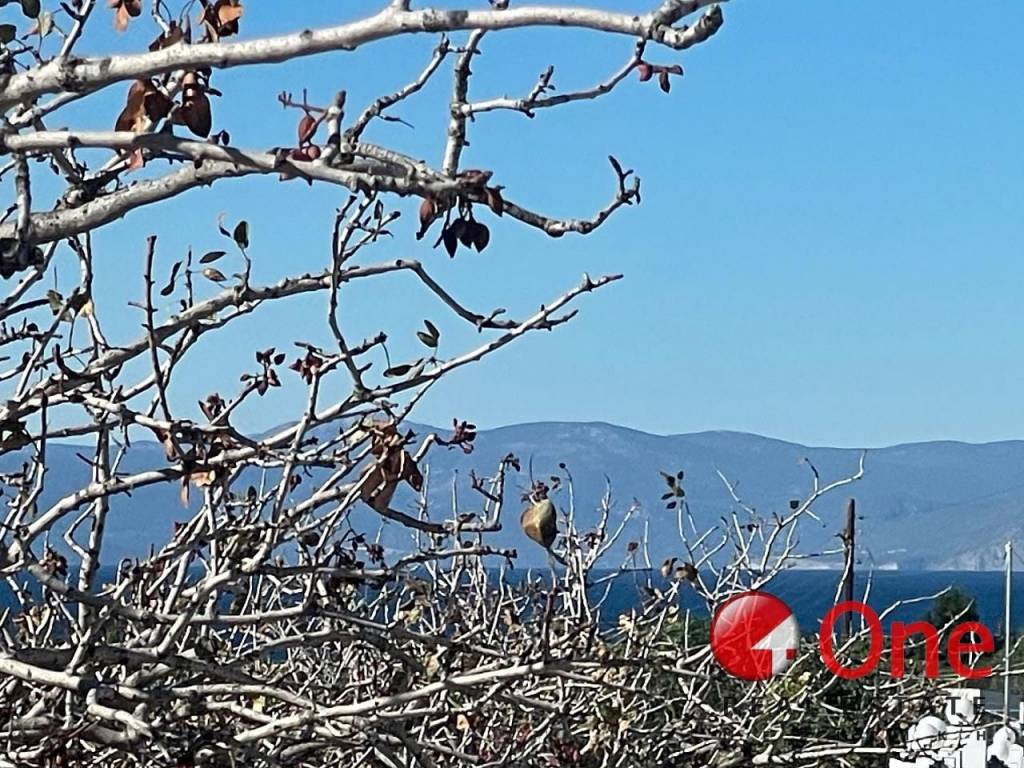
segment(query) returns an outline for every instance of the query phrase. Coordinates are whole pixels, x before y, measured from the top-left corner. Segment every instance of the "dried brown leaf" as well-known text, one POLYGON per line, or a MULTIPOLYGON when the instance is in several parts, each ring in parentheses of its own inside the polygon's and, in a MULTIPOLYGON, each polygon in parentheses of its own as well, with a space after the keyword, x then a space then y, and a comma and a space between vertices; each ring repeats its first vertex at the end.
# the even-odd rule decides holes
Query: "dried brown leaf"
POLYGON ((177 261, 172 267, 171 273, 167 284, 160 292, 160 296, 169 296, 174 290, 177 276, 182 265, 182 261, 177 261))
POLYGON ((224 274, 215 268, 209 267, 201 269, 201 274, 208 279, 215 282, 225 282, 227 279, 224 274))
POLYGON ((298 126, 298 140, 300 147, 311 141, 317 130, 318 126, 317 120, 311 115, 307 113, 300 120, 298 126))

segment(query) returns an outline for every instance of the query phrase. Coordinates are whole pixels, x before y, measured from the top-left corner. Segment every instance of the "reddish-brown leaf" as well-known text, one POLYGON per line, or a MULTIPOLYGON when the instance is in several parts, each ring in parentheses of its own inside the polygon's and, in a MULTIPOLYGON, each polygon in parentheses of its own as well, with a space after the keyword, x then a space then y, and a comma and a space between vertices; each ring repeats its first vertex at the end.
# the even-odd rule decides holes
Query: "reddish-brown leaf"
POLYGON ((142 150, 137 148, 129 152, 127 169, 129 172, 144 167, 145 163, 145 159, 142 150))
POLYGON ((644 82, 650 80, 653 74, 653 68, 646 62, 640 62, 637 66, 637 70, 640 82, 644 82))
POLYGON ((244 11, 240 0, 218 0, 215 6, 218 21, 221 26, 220 33, 223 36, 227 34, 234 34, 238 32, 238 27, 237 22, 242 16, 244 11))
POLYGON ((115 123, 115 130, 124 131, 140 132, 146 128, 148 120, 157 121, 166 117, 172 106, 170 100, 149 80, 135 80, 130 87, 125 107, 119 115, 115 123))
POLYGON ((662 69, 659 73, 659 85, 662 91, 669 94, 671 88, 671 84, 668 70, 662 69))
POLYGON ((173 105, 172 101, 162 92, 150 83, 143 100, 145 113, 149 120, 156 122, 166 117, 170 112, 173 105))
POLYGON ((135 131, 138 123, 145 117, 145 98, 147 87, 146 81, 136 79, 129 88, 126 104, 115 123, 115 131, 135 131))
POLYGON ((421 202, 418 213, 420 225, 420 229, 416 236, 418 240, 421 239, 435 219, 437 214, 437 206, 435 202, 432 198, 427 197, 421 202))
POLYGON ((240 0, 217 0, 211 6, 204 2, 204 7, 199 16, 199 21, 204 24, 212 31, 215 38, 225 37, 239 32, 238 20, 242 17, 244 10, 240 0))
POLYGON ((130 18, 139 16, 142 11, 142 0, 109 0, 107 5, 115 11, 114 23, 117 30, 122 32, 127 28, 130 18))
POLYGON ((490 235, 489 228, 485 225, 478 222, 473 230, 472 244, 478 252, 482 252, 487 246, 490 240, 490 235))
POLYGON ((182 102, 175 116, 175 121, 184 124, 195 134, 204 138, 209 135, 212 125, 212 120, 210 104, 204 88, 195 72, 190 72, 183 77, 182 102))
POLYGON ((298 140, 300 147, 308 143, 314 136, 318 127, 317 121, 311 114, 304 114, 300 120, 298 126, 298 140))

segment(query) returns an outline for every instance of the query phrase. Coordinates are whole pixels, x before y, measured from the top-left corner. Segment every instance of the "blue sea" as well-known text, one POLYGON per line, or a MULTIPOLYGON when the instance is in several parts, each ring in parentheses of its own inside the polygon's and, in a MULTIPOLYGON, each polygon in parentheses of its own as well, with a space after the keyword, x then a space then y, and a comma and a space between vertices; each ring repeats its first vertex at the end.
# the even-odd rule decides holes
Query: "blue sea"
MULTIPOLYGON (((868 604, 879 613, 894 603, 928 597, 952 586, 958 587, 974 600, 976 609, 982 621, 996 633, 1002 632, 1004 604, 1004 576, 1003 572, 975 571, 877 571, 872 574, 868 604)), ((766 589, 786 602, 794 612, 803 631, 817 631, 820 621, 832 606, 841 575, 839 571, 794 569, 779 574, 766 589)), ((631 572, 619 576, 602 610, 602 618, 609 622, 649 597, 644 588, 648 581, 648 572, 631 572)), ((1024 571, 1013 574, 1011 622, 1014 631, 1024 629, 1024 571)), ((912 621, 922 618, 932 606, 931 599, 905 604, 883 619, 886 628, 893 621, 912 621)), ((689 585, 682 585, 682 605, 699 614, 707 613, 689 585)), ((855 582, 854 599, 863 599, 868 578, 867 573, 858 573, 855 582)), ((0 605, 13 605, 12 596, 6 584, 0 584, 0 605)), ((656 588, 666 589, 659 573, 651 581, 656 588)), ((547 569, 532 569, 533 578, 544 577, 547 569)), ((594 589, 594 597, 598 598, 604 587, 594 589)), ((517 570, 519 577, 525 577, 527 571, 517 570)))
MULTIPOLYGON (((1002 631, 1004 611, 1004 573, 984 571, 876 571, 871 576, 871 587, 867 602, 878 614, 894 603, 933 595, 948 587, 956 586, 972 597, 981 620, 995 632, 1002 631)), ((779 574, 766 589, 790 605, 803 631, 816 631, 821 620, 832 606, 841 575, 839 571, 816 570, 791 570, 779 574)), ((614 615, 643 599, 644 574, 626 574, 621 577, 607 604, 605 616, 614 615)), ((1015 630, 1024 627, 1024 572, 1013 574, 1012 585, 1011 624, 1015 630)), ((893 621, 912 621, 922 618, 932 606, 931 599, 904 605, 885 618, 886 627, 893 621)), ((868 576, 864 573, 855 577, 854 599, 863 600, 868 576)), ((701 613, 701 608, 692 591, 684 586, 684 605, 701 613)))

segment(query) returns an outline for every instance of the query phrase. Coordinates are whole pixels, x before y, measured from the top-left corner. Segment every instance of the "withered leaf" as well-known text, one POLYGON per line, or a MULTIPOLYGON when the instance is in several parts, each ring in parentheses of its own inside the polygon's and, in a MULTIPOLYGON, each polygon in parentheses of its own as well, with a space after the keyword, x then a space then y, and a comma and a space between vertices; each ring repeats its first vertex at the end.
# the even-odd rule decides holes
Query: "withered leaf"
POLYGON ((151 120, 156 122, 166 117, 171 111, 173 104, 171 100, 162 92, 154 86, 151 83, 144 96, 144 107, 146 116, 151 120))
POLYGON ((175 287, 176 278, 182 265, 180 260, 173 265, 167 285, 160 290, 160 295, 165 297, 170 295, 174 291, 175 287))
POLYGON ((170 99, 157 88, 150 79, 134 81, 130 87, 125 107, 119 115, 115 123, 115 130, 124 131, 140 132, 146 128, 147 120, 158 121, 168 115, 172 106, 170 99))
POLYGON ((227 279, 224 274, 217 269, 210 267, 206 267, 201 270, 201 274, 208 279, 215 282, 223 282, 227 279))
MULTIPOLYGON (((236 22, 243 16, 243 9, 240 0, 218 0, 217 5, 217 11, 218 19, 222 26, 231 24, 232 22, 236 22)), ((233 31, 237 32, 237 25, 233 31)), ((225 34, 222 30, 221 35, 225 34)))
POLYGON ((52 289, 47 291, 46 297, 50 310, 55 317, 62 309, 64 301, 62 294, 55 290, 52 289))
POLYGON ((442 235, 442 241, 447 252, 450 257, 454 258, 458 245, 458 236, 457 232, 453 232, 451 226, 444 228, 442 235))
POLYGON ((181 117, 182 122, 195 134, 204 138, 208 136, 212 127, 212 119, 209 101, 206 95, 201 92, 197 92, 187 99, 182 105, 178 113, 181 117))
POLYGON ((449 230, 454 238, 468 247, 470 241, 466 240, 466 232, 470 225, 471 224, 464 219, 461 218, 457 219, 449 225, 449 230))
POLYGON ((318 125, 317 120, 311 115, 307 113, 300 120, 298 126, 298 140, 300 147, 311 141, 316 132, 318 125))
POLYGON ((214 470, 209 470, 205 471, 198 471, 194 472, 189 476, 193 484, 200 488, 208 487, 213 484, 216 476, 214 470))
POLYGON ((418 213, 420 225, 420 229, 417 233, 416 238, 421 239, 435 219, 437 214, 437 206, 435 201, 431 198, 427 197, 420 204, 418 213))
POLYGON ((115 131, 135 131, 141 128, 141 124, 145 114, 145 96, 148 84, 145 80, 135 80, 130 87, 126 103, 115 123, 115 131))
POLYGON ((640 81, 643 82, 650 80, 653 74, 653 68, 646 62, 641 61, 637 65, 638 76, 640 81))
POLYGON ((383 375, 387 377, 400 377, 409 373, 413 368, 415 364, 400 364, 391 367, 385 370, 383 375))
MULTIPOLYGON (((114 9, 115 13, 114 21, 115 27, 119 32, 126 31, 130 18, 139 16, 142 11, 142 0, 109 0, 108 4, 110 8, 114 9)), ((38 10, 39 5, 38 0, 30 0, 38 10)), ((25 0, 22 0, 23 10, 26 4, 25 0)))
POLYGON ((472 238, 472 244, 478 252, 482 252, 486 248, 489 243, 490 237, 490 233, 488 227, 478 221, 473 229, 472 238))
POLYGON ((243 8, 240 0, 217 0, 211 5, 203 3, 204 7, 199 16, 199 21, 207 25, 217 38, 237 34, 239 29, 238 21, 243 14, 243 8))
POLYGON ((474 221, 466 221, 460 219, 452 225, 456 229, 458 238, 461 244, 468 248, 473 244, 475 237, 475 231, 478 224, 474 221))
POLYGON ((233 238, 240 248, 245 249, 249 247, 249 228, 247 220, 241 220, 236 226, 232 235, 233 238))
POLYGON ((669 93, 671 89, 671 84, 668 70, 662 69, 659 73, 659 85, 662 91, 666 93, 669 93))
POLYGON ((214 262, 226 255, 226 251, 220 251, 216 250, 205 253, 200 259, 200 263, 205 264, 214 262))
POLYGON ((37 18, 40 13, 40 4, 39 0, 21 0, 20 5, 24 15, 29 18, 37 18))
POLYGON ((128 157, 127 171, 133 171, 143 167, 145 164, 145 159, 142 150, 137 148, 129 152, 128 157))
POLYGON ((208 137, 212 126, 212 118, 210 104, 204 86, 196 72, 190 71, 185 74, 182 79, 182 103, 175 113, 174 121, 179 124, 184 124, 195 134, 204 138, 208 137))
POLYGON ((17 30, 15 26, 11 24, 0 24, 0 43, 9 43, 14 40, 17 34, 17 30))

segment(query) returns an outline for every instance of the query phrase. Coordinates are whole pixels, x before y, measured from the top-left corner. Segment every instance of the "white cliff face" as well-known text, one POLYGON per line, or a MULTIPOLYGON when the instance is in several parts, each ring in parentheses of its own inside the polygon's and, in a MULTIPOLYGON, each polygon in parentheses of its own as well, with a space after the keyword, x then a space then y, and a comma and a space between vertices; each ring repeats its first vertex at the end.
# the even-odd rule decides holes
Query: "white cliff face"
MULTIPOLYGON (((1003 547, 997 543, 988 544, 988 542, 936 563, 932 569, 937 570, 966 571, 1001 570, 1005 561, 1005 555, 1003 547)), ((1020 538, 1014 535, 1012 528, 1007 526, 1007 538, 1020 538)))

